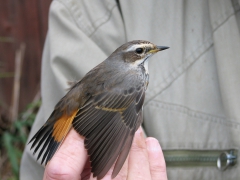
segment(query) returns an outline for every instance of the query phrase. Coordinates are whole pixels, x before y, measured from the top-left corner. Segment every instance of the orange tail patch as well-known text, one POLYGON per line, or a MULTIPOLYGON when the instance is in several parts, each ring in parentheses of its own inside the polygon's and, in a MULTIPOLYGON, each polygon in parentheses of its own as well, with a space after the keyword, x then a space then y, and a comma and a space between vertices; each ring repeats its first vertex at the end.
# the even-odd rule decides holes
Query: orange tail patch
POLYGON ((33 147, 34 151, 33 154, 35 154, 38 150, 40 148, 37 158, 38 159, 43 155, 41 162, 41 164, 45 164, 46 165, 51 159, 56 152, 62 142, 71 128, 73 119, 74 119, 78 111, 79 110, 74 110, 71 115, 66 114, 66 113, 62 115, 59 119, 55 120, 51 118, 53 118, 55 113, 58 113, 55 111, 53 112, 49 119, 40 129, 32 138, 29 142, 29 143, 33 142, 31 148, 32 149, 33 147))
POLYGON ((78 111, 77 109, 76 111, 75 111, 70 115, 72 116, 67 116, 69 115, 65 114, 58 120, 56 122, 53 127, 53 133, 52 135, 55 141, 60 142, 62 141, 67 134, 71 127, 72 123, 72 122, 78 111))

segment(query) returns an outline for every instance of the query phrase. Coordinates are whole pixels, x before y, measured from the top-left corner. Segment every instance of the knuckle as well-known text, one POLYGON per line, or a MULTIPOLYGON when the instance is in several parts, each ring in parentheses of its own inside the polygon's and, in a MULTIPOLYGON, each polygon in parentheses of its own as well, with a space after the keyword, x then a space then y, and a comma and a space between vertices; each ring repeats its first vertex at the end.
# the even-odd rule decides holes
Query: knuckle
POLYGON ((140 151, 146 151, 146 148, 143 143, 139 143, 137 144, 133 144, 131 148, 131 150, 135 152, 140 152, 138 151, 142 152, 140 151))
POLYGON ((162 165, 159 163, 155 164, 149 168, 151 168, 151 173, 158 174, 158 173, 161 174, 164 172, 166 172, 166 166, 162 165))
POLYGON ((55 164, 51 165, 51 163, 46 167, 45 171, 46 175, 47 178, 45 179, 50 180, 64 180, 73 179, 73 178, 70 172, 66 171, 58 166, 53 165, 55 164))

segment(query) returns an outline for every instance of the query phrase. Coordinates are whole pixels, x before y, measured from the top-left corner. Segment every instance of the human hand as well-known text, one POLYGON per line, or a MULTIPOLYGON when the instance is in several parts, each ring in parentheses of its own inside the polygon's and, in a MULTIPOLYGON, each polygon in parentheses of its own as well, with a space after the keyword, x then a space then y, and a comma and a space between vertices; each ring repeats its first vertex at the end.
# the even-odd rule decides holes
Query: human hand
MULTIPOLYGON (((167 180, 166 169, 165 161, 163 155, 161 148, 158 142, 155 138, 144 138, 143 133, 141 128, 139 128, 135 135, 131 149, 129 155, 122 168, 118 175, 113 179, 118 180, 130 180, 134 179, 153 180, 167 180)), ((90 164, 88 159, 87 152, 84 147, 84 138, 78 134, 73 128, 69 133, 64 142, 51 160, 47 165, 44 174, 44 180, 82 180, 89 179, 93 180, 97 178, 92 178, 90 164)), ((103 179, 104 180, 110 180, 113 169, 113 166, 103 179)))

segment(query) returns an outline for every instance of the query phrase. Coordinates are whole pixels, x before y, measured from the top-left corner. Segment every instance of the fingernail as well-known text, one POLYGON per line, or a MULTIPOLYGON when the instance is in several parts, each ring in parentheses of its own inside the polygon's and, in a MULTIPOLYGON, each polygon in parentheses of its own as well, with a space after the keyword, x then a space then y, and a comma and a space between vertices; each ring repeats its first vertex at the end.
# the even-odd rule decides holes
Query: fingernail
POLYGON ((161 150, 161 149, 160 145, 157 139, 150 137, 149 138, 148 137, 146 141, 147 147, 147 149, 150 151, 157 151, 161 150))

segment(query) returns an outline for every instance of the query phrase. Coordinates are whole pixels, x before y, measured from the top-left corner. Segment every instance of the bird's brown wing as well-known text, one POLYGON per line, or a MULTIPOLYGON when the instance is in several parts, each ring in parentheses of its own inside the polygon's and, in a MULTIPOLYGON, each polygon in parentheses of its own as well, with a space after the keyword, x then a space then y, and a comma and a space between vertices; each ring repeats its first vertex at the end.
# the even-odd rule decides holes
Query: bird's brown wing
POLYGON ((112 90, 107 92, 103 92, 90 98, 82 108, 80 108, 73 122, 73 127, 77 132, 85 137, 85 146, 90 157, 91 164, 93 175, 98 177, 99 180, 104 176, 115 162, 116 163, 112 177, 116 176, 120 170, 129 152, 135 132, 142 122, 142 107, 145 94, 144 85, 143 87, 133 91, 132 90, 121 93, 117 90, 112 90))

